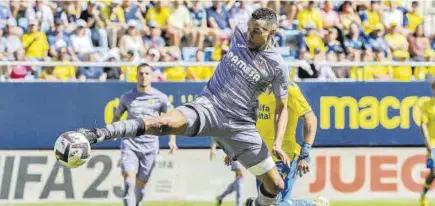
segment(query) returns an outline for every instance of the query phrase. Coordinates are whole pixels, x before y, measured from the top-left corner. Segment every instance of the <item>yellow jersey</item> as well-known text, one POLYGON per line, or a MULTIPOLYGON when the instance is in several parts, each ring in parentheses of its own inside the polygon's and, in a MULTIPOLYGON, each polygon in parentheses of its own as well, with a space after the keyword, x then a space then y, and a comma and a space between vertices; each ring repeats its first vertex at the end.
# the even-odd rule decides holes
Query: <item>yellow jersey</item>
MULTIPOLYGON (((299 117, 313 110, 312 109, 296 83, 290 82, 288 88, 288 121, 282 146, 282 149, 286 152, 290 159, 294 159, 299 154, 300 150, 300 145, 296 141, 296 130, 298 122, 299 117)), ((258 117, 256 125, 258 130, 269 150, 271 151, 273 145, 275 133, 274 128, 275 120, 274 122, 275 106, 276 101, 274 94, 269 90, 259 96, 258 100, 259 102, 258 117)), ((274 157, 275 162, 279 160, 274 157)))
POLYGON ((429 138, 430 139, 429 142, 431 148, 434 148, 435 146, 435 98, 433 97, 423 102, 422 103, 420 107, 421 113, 422 113, 421 118, 421 122, 423 123, 427 123, 428 132, 429 138))

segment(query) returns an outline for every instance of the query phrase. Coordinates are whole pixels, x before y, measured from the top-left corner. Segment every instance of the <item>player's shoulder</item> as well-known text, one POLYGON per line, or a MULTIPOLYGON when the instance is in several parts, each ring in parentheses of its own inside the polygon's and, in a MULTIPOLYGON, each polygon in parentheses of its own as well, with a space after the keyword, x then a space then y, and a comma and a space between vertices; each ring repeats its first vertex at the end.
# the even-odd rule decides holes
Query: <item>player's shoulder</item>
POLYGON ((122 93, 121 98, 121 99, 125 99, 134 98, 137 94, 136 88, 132 88, 134 89, 127 90, 126 92, 122 93))
POLYGON ((159 90, 153 87, 152 86, 152 91, 153 95, 157 96, 158 97, 163 100, 167 100, 168 98, 168 96, 166 94, 159 90))
POLYGON ((272 48, 264 52, 264 57, 268 59, 269 60, 268 62, 275 68, 282 70, 283 68, 287 68, 284 60, 282 56, 278 50, 276 49, 278 48, 272 48))

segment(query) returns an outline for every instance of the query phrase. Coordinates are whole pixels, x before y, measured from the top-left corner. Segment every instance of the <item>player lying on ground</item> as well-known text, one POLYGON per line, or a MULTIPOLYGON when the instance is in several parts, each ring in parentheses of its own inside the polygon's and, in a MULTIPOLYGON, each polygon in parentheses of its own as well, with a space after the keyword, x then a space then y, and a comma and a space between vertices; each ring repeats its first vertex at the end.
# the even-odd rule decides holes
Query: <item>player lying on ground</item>
MULTIPOLYGON (((242 198, 244 181, 243 179, 244 173, 244 169, 242 165, 237 161, 235 161, 231 160, 228 156, 226 156, 225 161, 225 165, 230 166, 231 166, 231 170, 234 171, 235 175, 235 180, 229 185, 228 186, 226 190, 217 197, 216 198, 216 206, 217 206, 221 205, 224 198, 228 195, 235 191, 236 193, 236 206, 242 206, 243 203, 242 198)), ((215 156, 217 144, 215 141, 212 141, 210 154, 210 159, 213 160, 215 156)))
MULTIPOLYGON (((435 98, 433 97, 421 103, 420 109, 422 114, 421 119, 421 131, 424 138, 426 148, 427 152, 427 167, 430 171, 427 176, 425 182, 423 190, 421 194, 420 203, 421 206, 429 206, 429 204, 426 195, 429 190, 432 183, 435 178, 435 165, 434 161, 435 157, 435 98)), ((435 81, 431 83, 432 92, 435 96, 435 81)))
MULTIPOLYGON (((317 128, 317 118, 312 109, 297 84, 292 82, 288 87, 288 121, 285 132, 282 148, 287 154, 291 161, 282 161, 276 158, 274 158, 276 165, 281 176, 284 180, 285 187, 281 192, 276 204, 280 202, 287 202, 294 206, 304 206, 321 205, 328 202, 328 201, 321 197, 317 200, 291 200, 291 192, 298 176, 301 177, 309 171, 310 155, 310 149, 315 139, 317 128), (296 142, 296 130, 299 118, 303 119, 303 140, 302 147, 296 142)), ((259 96, 259 108, 258 113, 257 128, 268 148, 273 148, 274 130, 273 125, 274 119, 275 103, 275 99, 270 90, 268 90, 259 96)))
MULTIPOLYGON (((121 160, 120 164, 124 181, 124 192, 123 202, 125 206, 134 206, 139 205, 143 198, 145 193, 145 187, 149 179, 155 165, 156 156, 159 152, 159 141, 157 136, 151 135, 143 135, 135 138, 123 139, 121 143, 121 160)), ((152 70, 149 64, 140 64, 137 68, 137 87, 124 93, 120 98, 120 102, 114 113, 113 123, 119 121, 124 112, 128 112, 127 119, 146 118, 157 117, 163 113, 167 113, 171 107, 168 96, 151 86, 151 80, 152 70)), ((170 136, 169 146, 172 153, 177 148, 174 134, 170 136)))
POLYGON ((275 123, 275 138, 273 152, 285 162, 290 161, 281 147, 287 120, 287 86, 289 79, 289 72, 280 53, 273 47, 273 40, 277 27, 277 15, 271 8, 260 8, 253 12, 247 25, 241 25, 236 28, 233 35, 229 52, 225 56, 217 67, 214 74, 197 99, 190 103, 180 106, 173 110, 158 117, 133 119, 116 122, 103 128, 79 129, 81 133, 89 139, 90 143, 94 143, 118 137, 134 137, 146 134, 151 135, 162 136, 171 134, 189 136, 212 136, 229 156, 237 160, 261 181, 257 199, 247 199, 247 206, 268 206, 274 203, 276 197, 284 187, 284 183, 277 170, 274 162, 262 140, 255 126, 256 118, 257 98, 271 84, 276 98, 275 123))

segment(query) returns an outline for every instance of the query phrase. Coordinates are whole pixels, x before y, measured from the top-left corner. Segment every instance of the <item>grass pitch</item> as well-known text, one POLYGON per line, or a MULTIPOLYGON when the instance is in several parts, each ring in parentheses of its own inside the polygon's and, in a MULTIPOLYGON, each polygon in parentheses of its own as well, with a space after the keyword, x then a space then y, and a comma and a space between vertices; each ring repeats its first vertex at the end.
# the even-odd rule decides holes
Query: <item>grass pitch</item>
MULTIPOLYGON (((330 206, 415 206, 419 205, 417 200, 398 200, 390 201, 384 200, 382 201, 343 201, 331 202, 330 206)), ((118 204, 108 203, 54 203, 32 204, 15 204, 9 203, 7 204, 0 204, 0 205, 5 206, 122 206, 121 202, 118 204)), ((179 202, 146 202, 141 205, 144 206, 215 206, 215 204, 213 203, 198 202, 196 203, 191 202, 187 203, 179 202)), ((224 206, 234 206, 234 202, 226 202, 221 205, 224 206)), ((432 199, 430 206, 435 206, 435 201, 432 199)))

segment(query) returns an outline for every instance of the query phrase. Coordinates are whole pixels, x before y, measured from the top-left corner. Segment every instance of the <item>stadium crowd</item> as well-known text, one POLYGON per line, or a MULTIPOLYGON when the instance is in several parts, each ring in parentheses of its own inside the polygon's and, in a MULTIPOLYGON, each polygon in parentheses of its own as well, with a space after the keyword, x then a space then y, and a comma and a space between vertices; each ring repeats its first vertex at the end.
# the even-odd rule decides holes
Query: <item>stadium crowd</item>
MULTIPOLYGON (((231 35, 236 25, 247 20, 254 9, 267 6, 279 12, 279 28, 275 37, 275 42, 285 61, 306 60, 300 67, 292 69, 292 78, 348 78, 369 80, 374 79, 408 81, 414 79, 423 79, 429 74, 435 74, 435 67, 422 67, 414 68, 407 66, 367 66, 362 70, 358 68, 346 68, 334 70, 326 65, 317 65, 313 63, 323 60, 332 62, 355 61, 435 61, 435 37, 425 34, 423 27, 423 17, 419 9, 419 1, 414 1, 410 6, 402 5, 400 1, 278 1, 274 0, 246 1, 195 1, 185 0, 171 1, 117 0, 57 1, 15 1, 1 0, 0 5, 0 61, 76 61, 109 62, 119 61, 134 62, 146 61, 155 62, 174 62, 175 67, 155 68, 155 81, 203 81, 209 79, 215 68, 208 66, 192 66, 187 68, 176 66, 178 61, 202 62, 207 61, 219 61, 228 49, 231 35)), ((1 67, 0 79, 37 79, 69 81, 74 80, 122 80, 135 81, 136 71, 135 67, 75 67, 67 65, 40 68, 23 65, 16 65, 8 67, 1 67)))

